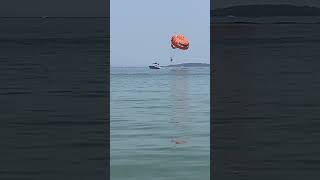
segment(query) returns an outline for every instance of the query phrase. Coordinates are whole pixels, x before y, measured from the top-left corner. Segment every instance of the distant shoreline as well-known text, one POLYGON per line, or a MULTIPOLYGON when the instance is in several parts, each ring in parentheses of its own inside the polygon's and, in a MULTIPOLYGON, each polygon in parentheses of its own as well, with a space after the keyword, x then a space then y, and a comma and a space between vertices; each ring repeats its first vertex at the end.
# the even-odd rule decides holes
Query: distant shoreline
MULTIPOLYGON (((210 67, 210 64, 204 63, 182 63, 181 64, 177 64, 171 65, 163 66, 159 65, 162 67, 210 67)), ((109 66, 112 68, 148 68, 148 66, 109 66)))
POLYGON ((173 65, 161 66, 164 67, 210 67, 210 64, 204 63, 183 63, 179 64, 175 64, 173 65))

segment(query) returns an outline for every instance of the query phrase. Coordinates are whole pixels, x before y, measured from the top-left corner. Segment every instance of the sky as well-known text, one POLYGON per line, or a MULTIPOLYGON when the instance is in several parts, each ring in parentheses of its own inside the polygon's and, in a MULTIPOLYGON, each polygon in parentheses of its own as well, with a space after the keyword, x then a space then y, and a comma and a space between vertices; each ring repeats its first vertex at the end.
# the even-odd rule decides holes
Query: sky
POLYGON ((170 57, 173 53, 175 63, 201 62, 210 63, 210 0, 121 0, 111 0, 110 23, 111 28, 110 35, 111 66, 118 67, 128 66, 133 67, 144 67, 150 65, 155 61, 162 65, 166 65, 170 64, 170 57), (183 34, 189 39, 190 45, 188 51, 172 50, 170 41, 171 36, 176 33, 183 34))

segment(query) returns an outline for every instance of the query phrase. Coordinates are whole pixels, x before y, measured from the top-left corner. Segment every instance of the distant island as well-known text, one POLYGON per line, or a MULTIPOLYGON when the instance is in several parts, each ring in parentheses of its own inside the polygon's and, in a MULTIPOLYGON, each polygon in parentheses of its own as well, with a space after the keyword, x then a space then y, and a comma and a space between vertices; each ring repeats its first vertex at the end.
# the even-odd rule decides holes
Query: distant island
POLYGON ((265 17, 286 16, 320 16, 320 8, 307 6, 298 6, 282 4, 280 5, 264 4, 266 5, 245 5, 235 6, 224 8, 220 8, 212 10, 211 11, 211 16, 222 17, 265 17))
POLYGON ((180 64, 176 64, 174 65, 162 66, 165 67, 210 67, 210 64, 202 63, 184 63, 180 64))

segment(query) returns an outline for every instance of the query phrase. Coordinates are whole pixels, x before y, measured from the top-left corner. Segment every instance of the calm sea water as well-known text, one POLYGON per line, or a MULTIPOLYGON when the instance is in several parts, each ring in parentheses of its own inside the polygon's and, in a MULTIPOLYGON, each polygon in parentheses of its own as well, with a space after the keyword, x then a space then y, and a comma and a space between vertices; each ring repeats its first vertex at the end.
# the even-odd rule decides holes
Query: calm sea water
POLYGON ((108 19, 59 18, 55 19, 49 18, 45 19, 39 18, 0 18, 0 148, 0 179, 31 179, 35 180, 52 179, 107 179, 106 169, 108 161, 107 148, 108 98, 108 61, 109 56, 108 43, 108 19))
POLYGON ((205 180, 210 178, 210 70, 208 67, 202 68, 166 68, 159 70, 151 70, 147 67, 140 68, 111 68, 110 84, 111 92, 110 96, 111 100, 111 124, 110 128, 111 136, 111 180, 131 180, 135 179, 144 180, 184 180, 188 179, 192 180, 197 179, 205 180))
POLYGON ((221 180, 234 179, 238 180, 257 179, 261 180, 282 179, 318 179, 320 175, 320 119, 320 73, 319 69, 320 65, 320 17, 273 17, 271 18, 236 18, 226 19, 212 18, 211 31, 211 55, 214 70, 212 74, 213 118, 213 125, 214 130, 211 136, 213 140, 214 172, 214 178, 221 180))

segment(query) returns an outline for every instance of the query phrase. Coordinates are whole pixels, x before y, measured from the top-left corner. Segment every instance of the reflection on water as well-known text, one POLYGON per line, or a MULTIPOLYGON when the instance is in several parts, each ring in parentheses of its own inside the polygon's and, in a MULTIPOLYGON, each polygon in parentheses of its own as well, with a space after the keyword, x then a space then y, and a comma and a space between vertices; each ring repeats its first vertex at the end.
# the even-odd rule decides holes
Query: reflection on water
POLYGON ((188 90, 188 73, 189 73, 188 69, 184 69, 179 68, 175 69, 172 69, 171 71, 173 75, 172 77, 171 86, 171 94, 172 104, 171 111, 172 109, 171 122, 176 130, 176 132, 175 137, 170 141, 176 144, 183 144, 188 142, 190 138, 191 130, 189 124, 191 124, 191 122, 188 113, 189 113, 188 90))

